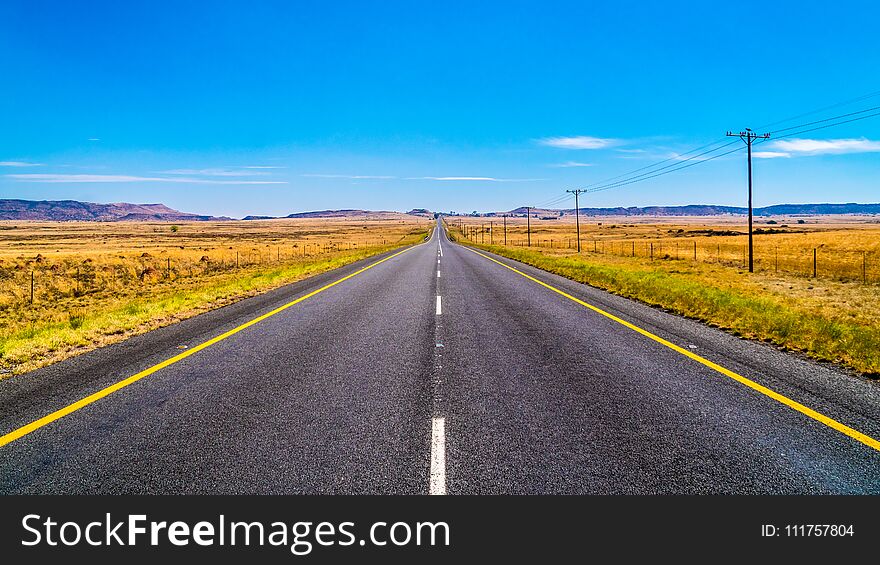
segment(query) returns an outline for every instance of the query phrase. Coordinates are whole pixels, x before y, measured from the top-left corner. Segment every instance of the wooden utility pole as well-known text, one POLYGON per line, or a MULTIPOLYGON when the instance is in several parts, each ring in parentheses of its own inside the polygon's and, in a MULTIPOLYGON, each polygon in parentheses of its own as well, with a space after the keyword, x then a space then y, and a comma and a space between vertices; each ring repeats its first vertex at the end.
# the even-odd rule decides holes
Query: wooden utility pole
POLYGON ((580 253, 581 251, 581 244, 579 228, 579 205, 578 200, 579 194, 580 194, 586 191, 582 189, 576 189, 572 190, 566 190, 566 192, 574 194, 575 198, 576 223, 577 237, 577 252, 580 253))
POLYGON ((507 233, 506 222, 507 214, 503 215, 503 219, 504 239, 504 246, 507 246, 507 233))
POLYGON ((527 220, 527 246, 529 247, 531 246, 530 239, 530 213, 531 207, 526 207, 527 214, 526 212, 527 220))
POLYGON ((730 137, 739 137, 746 143, 747 147, 748 179, 748 268, 749 272, 754 272, 753 233, 753 214, 752 181, 752 144, 755 139, 766 139, 770 137, 770 133, 761 134, 757 134, 747 127, 745 130, 738 133, 728 131, 726 135, 730 137))

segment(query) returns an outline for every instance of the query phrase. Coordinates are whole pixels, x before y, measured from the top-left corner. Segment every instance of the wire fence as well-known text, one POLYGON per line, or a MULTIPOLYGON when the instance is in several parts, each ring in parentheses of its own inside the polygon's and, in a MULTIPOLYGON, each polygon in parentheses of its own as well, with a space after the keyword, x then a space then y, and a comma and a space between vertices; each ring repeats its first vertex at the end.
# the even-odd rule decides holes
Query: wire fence
MULTIPOLYGON (((801 277, 827 279, 868 284, 880 283, 880 251, 873 249, 842 249, 822 244, 812 245, 794 245, 789 242, 778 244, 762 239, 754 243, 754 270, 759 272, 801 277)), ((585 254, 606 255, 662 261, 681 261, 711 263, 739 269, 748 269, 748 244, 739 242, 719 242, 717 237, 648 238, 604 239, 581 236, 581 252, 585 254)), ((521 233, 508 233, 506 237, 496 229, 465 226, 463 234, 466 239, 478 243, 552 250, 563 253, 577 253, 577 240, 573 233, 571 237, 552 237, 539 233, 528 236, 521 233)))
POLYGON ((392 240, 349 242, 298 242, 289 245, 228 249, 205 252, 191 250, 166 256, 167 252, 143 252, 138 255, 103 254, 84 258, 76 255, 53 257, 45 257, 39 254, 32 258, 0 261, 0 308, 7 308, 24 304, 45 303, 96 294, 108 294, 143 289, 149 286, 185 281, 196 282, 201 278, 233 272, 288 265, 309 260, 318 256, 388 245, 392 240))

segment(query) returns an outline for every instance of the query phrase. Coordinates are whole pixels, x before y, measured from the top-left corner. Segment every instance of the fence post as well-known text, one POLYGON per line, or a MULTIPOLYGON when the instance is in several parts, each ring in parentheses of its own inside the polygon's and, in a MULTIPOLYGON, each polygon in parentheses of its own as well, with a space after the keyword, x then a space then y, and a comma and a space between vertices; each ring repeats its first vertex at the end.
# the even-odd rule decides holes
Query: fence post
POLYGON ((633 240, 632 245, 632 257, 635 257, 635 243, 633 240))
POLYGON ((775 273, 778 273, 778 246, 776 246, 775 249, 775 273))
POLYGON ((693 254, 693 258, 696 263, 697 259, 697 243, 695 239, 693 243, 694 243, 693 249, 694 253, 693 254))
POLYGON ((813 253, 813 278, 817 278, 817 248, 814 248, 813 253))
POLYGON ((654 246, 652 241, 650 244, 650 258, 652 262, 654 259, 654 246))
POLYGON ((34 302, 34 272, 32 269, 31 273, 30 296, 30 303, 33 304, 34 302))
POLYGON ((863 263, 862 268, 863 280, 863 284, 867 283, 866 272, 866 253, 867 252, 863 251, 863 263))
POLYGON ((239 268, 240 264, 239 259, 239 253, 240 252, 236 251, 236 268, 239 268))

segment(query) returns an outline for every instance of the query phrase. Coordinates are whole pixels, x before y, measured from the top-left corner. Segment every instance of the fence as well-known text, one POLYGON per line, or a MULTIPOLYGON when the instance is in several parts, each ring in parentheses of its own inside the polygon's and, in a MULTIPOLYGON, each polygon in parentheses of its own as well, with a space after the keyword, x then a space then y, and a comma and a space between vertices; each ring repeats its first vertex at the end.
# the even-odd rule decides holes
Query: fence
MULTIPOLYGON (((775 244, 770 236, 756 239, 754 247, 754 271, 784 275, 866 283, 880 283, 880 250, 841 249, 823 244, 800 246, 789 243, 775 244)), ((646 259, 657 261, 683 261, 712 263, 740 269, 747 268, 748 248, 746 243, 719 242, 720 237, 701 237, 618 239, 603 239, 581 236, 581 253, 646 259)), ((530 238, 521 232, 507 233, 507 246, 523 247, 529 246, 540 249, 555 250, 562 253, 577 253, 576 236, 552 237, 540 233, 532 234, 530 238)), ((504 245, 504 237, 496 227, 493 234, 488 228, 465 226, 464 235, 471 242, 504 245)))
POLYGON ((365 242, 299 242, 289 245, 216 250, 208 252, 195 251, 181 252, 172 257, 158 251, 144 252, 139 255, 99 255, 83 259, 74 255, 57 258, 48 258, 38 255, 32 259, 12 261, 0 261, 0 308, 29 303, 44 303, 94 294, 136 290, 145 286, 163 284, 184 280, 196 282, 199 278, 263 266, 290 264, 321 255, 387 245, 387 239, 365 242))

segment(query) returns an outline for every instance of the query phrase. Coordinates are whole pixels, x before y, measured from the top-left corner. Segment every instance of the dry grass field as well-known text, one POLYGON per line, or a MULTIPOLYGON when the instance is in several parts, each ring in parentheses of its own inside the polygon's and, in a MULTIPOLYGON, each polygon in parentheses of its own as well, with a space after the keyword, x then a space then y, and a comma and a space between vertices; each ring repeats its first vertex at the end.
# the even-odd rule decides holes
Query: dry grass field
MULTIPOLYGON (((829 278, 846 281, 880 282, 880 217, 829 217, 762 218, 755 220, 755 270, 813 278, 815 253, 815 278, 829 278)), ((670 218, 666 221, 651 218, 651 224, 644 218, 604 217, 600 218, 581 218, 581 245, 583 251, 628 257, 636 256, 661 260, 692 260, 715 263, 737 268, 747 265, 747 230, 743 217, 670 218)), ((576 251, 577 242, 574 216, 566 216, 555 220, 531 219, 531 247, 576 251)), ((474 241, 488 244, 504 243, 503 218, 450 218, 449 222, 469 228, 474 241)), ((526 246, 526 218, 507 218, 507 243, 512 246, 526 246)))
POLYGON ((430 220, 401 214, 358 219, 314 219, 176 223, 0 222, 0 376, 27 371, 98 346, 120 340, 129 335, 146 331, 275 287, 422 239, 429 229, 430 220))
POLYGON ((708 322, 741 336, 769 341, 783 348, 800 351, 819 359, 838 362, 867 375, 880 376, 880 226, 878 218, 827 217, 775 218, 772 225, 762 218, 754 226, 764 232, 755 236, 756 273, 748 273, 743 256, 747 240, 743 218, 680 218, 635 222, 630 218, 588 218, 581 223, 582 254, 576 252, 574 217, 552 220, 531 219, 531 247, 526 247, 526 218, 507 218, 507 246, 504 246, 503 218, 446 218, 453 236, 552 272, 708 322), (816 277, 813 273, 813 249, 816 253, 816 277))

